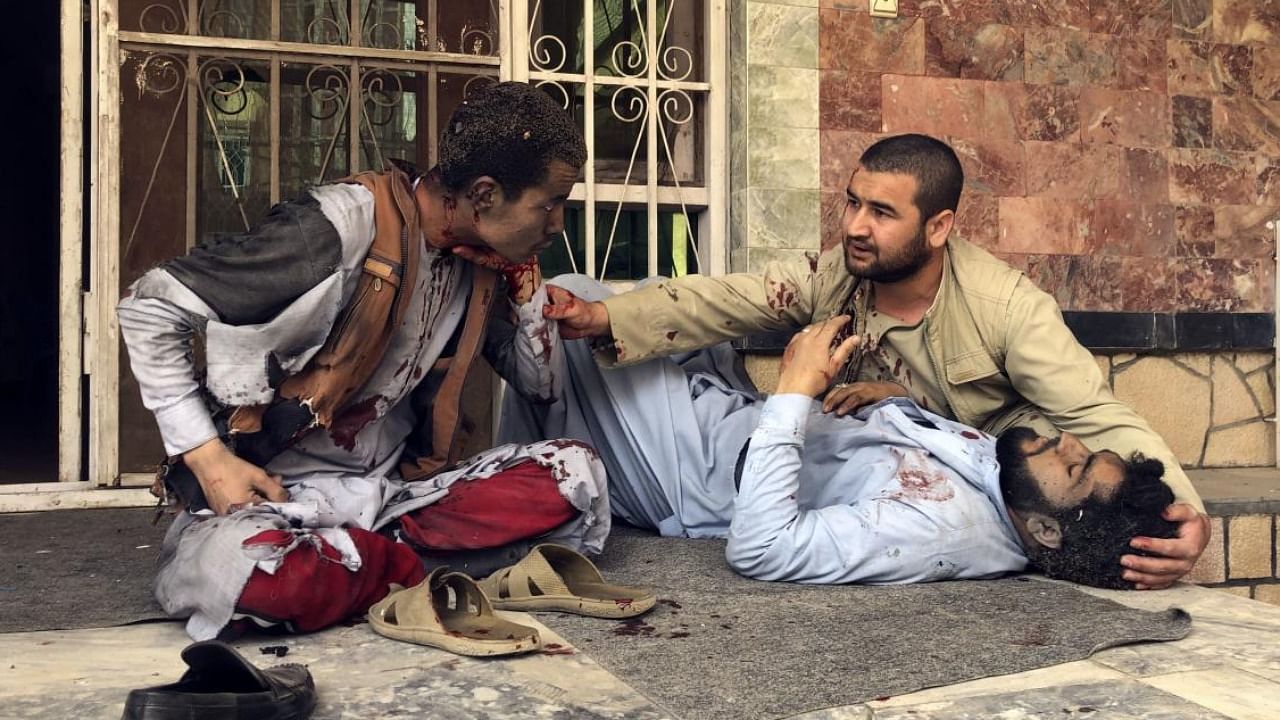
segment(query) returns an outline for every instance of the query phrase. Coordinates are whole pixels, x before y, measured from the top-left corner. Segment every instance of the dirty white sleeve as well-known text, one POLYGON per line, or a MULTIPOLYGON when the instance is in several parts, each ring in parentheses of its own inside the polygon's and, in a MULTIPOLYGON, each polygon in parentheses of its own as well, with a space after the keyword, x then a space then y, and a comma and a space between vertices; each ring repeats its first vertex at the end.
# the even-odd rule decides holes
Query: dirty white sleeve
POLYGON ((128 351, 132 372, 139 385, 144 405, 154 413, 168 456, 180 455, 218 436, 196 380, 192 337, 208 320, 217 318, 216 312, 163 270, 157 269, 149 272, 133 286, 131 294, 118 304, 117 313, 120 329, 128 351))
MULTIPOLYGON (((933 543, 938 533, 932 521, 917 509, 897 502, 868 501, 802 510, 797 500, 806 422, 816 401, 802 394, 772 395, 765 404, 746 457, 726 548, 726 560, 739 574, 762 580, 834 584, 855 582, 874 583, 911 582, 937 578, 928 566, 924 554, 910 549, 933 543), (908 550, 892 553, 894 547, 908 550)), ((860 480, 837 472, 827 482, 856 482, 860 480)))
POLYGON ((529 301, 522 305, 511 303, 516 316, 517 327, 513 337, 515 366, 514 377, 507 378, 523 396, 533 401, 551 402, 560 396, 562 377, 565 365, 563 345, 560 341, 558 324, 545 318, 542 309, 549 302, 545 281, 537 289, 529 301))

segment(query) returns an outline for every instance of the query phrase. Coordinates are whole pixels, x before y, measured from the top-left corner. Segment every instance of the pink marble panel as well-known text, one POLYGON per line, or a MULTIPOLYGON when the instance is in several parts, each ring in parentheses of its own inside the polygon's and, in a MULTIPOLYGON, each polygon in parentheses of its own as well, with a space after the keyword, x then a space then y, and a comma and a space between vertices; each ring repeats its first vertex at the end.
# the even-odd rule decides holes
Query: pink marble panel
POLYGON ((820 127, 826 129, 857 130, 867 132, 878 132, 881 128, 881 75, 876 73, 835 70, 821 70, 820 75, 819 101, 820 113, 820 127))
POLYGON ((820 183, 822 191, 844 194, 854 167, 862 153, 881 136, 877 134, 825 129, 820 131, 820 183))
POLYGON ((1211 150, 1173 148, 1169 152, 1170 200, 1177 204, 1246 204, 1255 202, 1258 195, 1256 167, 1250 157, 1211 150))
POLYGON ((1213 103, 1211 99, 1184 95, 1176 95, 1171 98, 1172 128, 1171 144, 1177 147, 1202 148, 1211 146, 1213 139, 1212 129, 1213 113, 1213 103))
POLYGON ((1122 161, 1126 172, 1122 196, 1136 202, 1164 204, 1169 203, 1169 171, 1168 162, 1164 151, 1138 148, 1125 148, 1122 161))
POLYGON ((1280 4, 1270 0, 1213 0, 1213 39, 1218 42, 1243 44, 1248 43, 1280 45, 1280 4))
POLYGON ((1090 0, 1090 24, 1088 28, 1091 32, 1163 40, 1167 38, 1172 31, 1173 19, 1173 0, 1128 0, 1124 2, 1117 2, 1113 0, 1090 0))
POLYGON ((1182 39, 1195 40, 1206 40, 1211 36, 1212 20, 1212 0, 1173 0, 1173 37, 1182 39))
POLYGON ((841 243, 844 237, 844 231, 842 221, 843 212, 846 204, 846 198, 845 193, 823 192, 821 196, 821 249, 824 251, 841 243))
POLYGON ((1168 84, 1168 65, 1167 40, 1161 39, 1123 38, 1119 44, 1120 53, 1117 62, 1117 87, 1124 89, 1166 91, 1168 84))
POLYGON ((1197 95, 1251 93, 1254 68, 1252 50, 1248 47, 1185 41, 1170 41, 1167 46, 1168 60, 1168 91, 1174 94, 1197 95))
POLYGON ((1047 197, 1000 197, 999 202, 1000 233, 996 248, 1002 252, 1017 253, 1079 254, 1085 251, 1092 208, 1088 204, 1047 197))
POLYGON ((1178 310, 1178 291, 1177 272, 1179 267, 1177 259, 1125 257, 1120 260, 1122 310, 1130 312, 1172 312, 1178 310))
POLYGON ((1259 203, 1270 205, 1280 205, 1280 158, 1273 159, 1271 158, 1259 157, 1257 161, 1259 167, 1256 183, 1259 203))
POLYGON ((1176 243, 1176 255, 1180 257, 1210 257, 1216 253, 1216 244, 1214 226, 1214 209, 1206 206, 1177 206, 1174 220, 1176 243))
POLYGON ((1274 232, 1266 227, 1266 223, 1280 215, 1280 208, 1261 205, 1218 205, 1213 210, 1214 218, 1215 256, 1225 258, 1270 260, 1275 254, 1274 232))
POLYGON ((1050 143, 1029 141, 1025 143, 1026 161, 1026 190, 1028 195, 1083 199, 1119 196, 1128 184, 1127 160, 1124 148, 1115 145, 1099 144, 1078 145, 1073 143, 1059 142, 1050 143))
POLYGON ((1015 266, 1020 267, 1037 286, 1054 297, 1060 307, 1066 308, 1072 306, 1074 293, 1074 284, 1070 273, 1073 256, 1050 254, 1031 254, 1019 256, 1022 260, 1021 264, 1015 266))
POLYGON ((882 108, 885 133, 921 132, 937 136, 976 137, 981 135, 984 105, 983 82, 973 80, 897 75, 886 75, 882 80, 882 108))
POLYGON ((1255 96, 1264 100, 1280 100, 1280 47, 1254 46, 1252 50, 1253 54, 1253 74, 1251 80, 1252 89, 1255 96))
POLYGON ((1077 30, 1055 29, 1027 29, 1025 41, 1026 80, 1031 83, 1115 86, 1117 82, 1117 59, 1120 54, 1119 39, 1114 36, 1091 34, 1077 30))
POLYGON ((993 0, 992 5, 997 12, 997 21, 1020 27, 1037 28, 1066 28, 1080 30, 1087 30, 1092 22, 1089 0, 1055 0, 1051 1, 1039 0, 993 0))
POLYGON ((984 84, 984 122, 985 136, 991 138, 1047 141, 1060 140, 1078 140, 1080 136, 1080 115, 1079 108, 1080 88, 1060 85, 1026 85, 1018 83, 990 82, 984 84))
POLYGON ((1135 147, 1147 147, 1158 148, 1169 146, 1171 140, 1168 96, 1162 93, 1143 91, 1127 91, 1090 87, 1082 89, 1080 108, 1084 142, 1103 142, 1135 147))
POLYGON ((1178 307, 1186 311, 1217 312, 1266 312, 1274 309, 1274 262, 1270 260, 1207 258, 1178 259, 1178 307))
POLYGON ((925 21, 925 49, 926 75, 1010 81, 1022 80, 1024 74, 1022 30, 1006 25, 959 21, 949 18, 934 18, 925 21))
POLYGON ((1025 194, 1024 150, 1021 143, 1008 141, 953 139, 950 143, 960 159, 966 178, 966 190, 997 195, 1009 195, 1020 196, 1025 194))
POLYGON ((1280 156, 1280 101, 1264 101, 1245 96, 1215 97, 1213 105, 1214 146, 1223 150, 1246 151, 1258 151, 1270 156, 1280 156))
POLYGON ((874 71, 895 73, 920 74, 924 73, 924 22, 917 18, 901 17, 894 19, 873 18, 869 14, 830 9, 819 10, 819 68, 865 72, 874 71))
POLYGON ((999 199, 991 194, 972 191, 966 187, 959 204, 955 226, 953 234, 989 250, 998 247, 1000 229, 999 218, 999 199))
POLYGON ((1090 251, 1110 255, 1157 257, 1163 258, 1173 255, 1175 247, 1175 219, 1173 206, 1164 205, 1148 205, 1116 200, 1100 200, 1094 203, 1088 242, 1090 251))
POLYGON ((1110 256, 1078 256, 1072 258, 1070 273, 1073 289, 1071 305, 1066 309, 1096 311, 1121 311, 1125 309, 1123 295, 1125 258, 1110 256))

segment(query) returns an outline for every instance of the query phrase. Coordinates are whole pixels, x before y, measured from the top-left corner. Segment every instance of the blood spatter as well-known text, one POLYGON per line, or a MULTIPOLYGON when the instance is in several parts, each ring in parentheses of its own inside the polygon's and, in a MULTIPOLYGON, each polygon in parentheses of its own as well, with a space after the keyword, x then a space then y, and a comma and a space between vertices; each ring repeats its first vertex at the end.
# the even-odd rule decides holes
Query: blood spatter
POLYGON ((816 274, 819 266, 819 253, 813 251, 809 251, 805 253, 811 274, 816 274))
POLYGON ((679 302, 679 294, 677 289, 669 284, 663 283, 659 285, 673 302, 679 302))
POLYGON ((768 280, 766 284, 766 297, 769 307, 776 312, 782 313, 794 306, 798 298, 795 286, 787 281, 768 280))
POLYGON ((977 433, 970 431, 965 430, 960 433, 963 437, 971 439, 980 439, 980 437, 977 433))
POLYGON ((375 395, 360 402, 348 408, 335 418, 329 429, 330 436, 335 444, 349 452, 354 451, 356 436, 362 429, 377 418, 377 403, 385 398, 380 395, 375 395))
POLYGON ((679 333, 674 330, 666 333, 666 337, 668 341, 673 341, 679 333))

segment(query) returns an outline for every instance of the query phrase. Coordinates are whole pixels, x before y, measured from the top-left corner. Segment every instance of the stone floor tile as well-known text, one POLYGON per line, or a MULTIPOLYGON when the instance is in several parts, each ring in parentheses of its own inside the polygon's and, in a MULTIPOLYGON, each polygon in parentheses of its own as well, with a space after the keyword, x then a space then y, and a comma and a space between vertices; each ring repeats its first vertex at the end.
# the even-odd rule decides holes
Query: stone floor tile
POLYGON ((1143 681, 1155 687, 1221 713, 1235 720, 1274 720, 1280 704, 1280 683, 1233 668, 1176 673, 1149 678, 1143 681))
POLYGON ((1165 720, 1226 720, 1229 716, 1210 711, 1199 705, 1131 679, 1025 690, 890 708, 876 709, 875 720, 1006 720, 1029 720, 1054 717, 1070 718, 1095 717, 1111 720, 1144 720, 1155 717, 1165 720))
POLYGON ((879 700, 868 703, 876 712, 877 719, 884 708, 948 701, 1003 692, 1029 690, 1065 684, 1076 684, 1124 680, 1125 675, 1117 670, 1097 664, 1088 659, 1039 669, 1017 674, 984 678, 942 687, 932 688, 901 696, 879 700))

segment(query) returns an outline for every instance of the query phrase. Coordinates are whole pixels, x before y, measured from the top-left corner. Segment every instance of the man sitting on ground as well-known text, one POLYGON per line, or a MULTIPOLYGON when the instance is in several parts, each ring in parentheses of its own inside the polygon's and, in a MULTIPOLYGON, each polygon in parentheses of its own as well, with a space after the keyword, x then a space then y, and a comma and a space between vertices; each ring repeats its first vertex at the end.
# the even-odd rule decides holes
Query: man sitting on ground
MULTIPOLYGON (((736 571, 757 579, 819 583, 897 583, 996 577, 1025 569, 1028 560, 1054 576, 1109 587, 1128 587, 1119 560, 1134 533, 1169 538, 1177 527, 1159 516, 1172 499, 1158 461, 1124 460, 1112 452, 1091 453, 1068 433, 1051 441, 1021 427, 1007 432, 998 443, 990 436, 927 411, 905 398, 890 398, 850 415, 825 414, 816 402, 855 347, 857 338, 847 338, 833 352, 832 343, 849 318, 842 316, 810 327, 795 336, 784 357, 777 392, 765 399, 740 374, 733 351, 726 344, 674 359, 660 358, 624 368, 601 370, 584 341, 565 342, 566 381, 560 401, 538 407, 509 395, 504 412, 503 439, 522 441, 564 436, 587 441, 598 449, 609 476, 610 502, 614 513, 632 524, 675 536, 728 537, 726 557, 736 571)), ((553 280, 588 301, 607 295, 608 290, 587 278, 575 276, 553 280)), ((553 285, 549 293, 560 302, 568 296, 553 285)))

